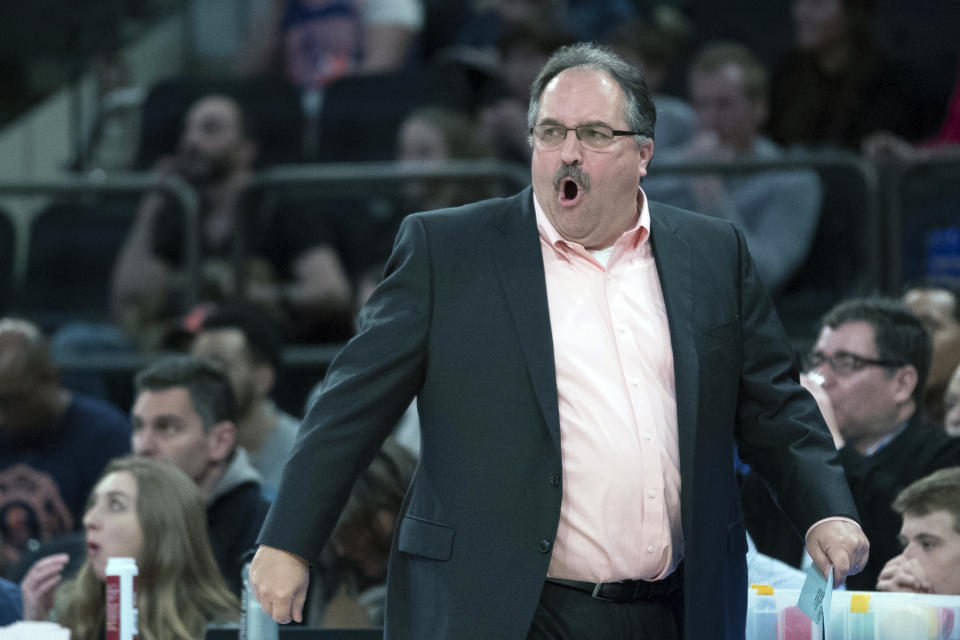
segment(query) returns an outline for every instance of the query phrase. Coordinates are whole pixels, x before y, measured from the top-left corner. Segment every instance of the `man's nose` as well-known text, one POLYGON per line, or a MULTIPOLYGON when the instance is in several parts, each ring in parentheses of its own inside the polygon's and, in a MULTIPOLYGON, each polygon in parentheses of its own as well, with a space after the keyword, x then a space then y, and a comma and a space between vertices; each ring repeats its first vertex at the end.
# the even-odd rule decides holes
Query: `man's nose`
POLYGON ((914 559, 916 555, 915 550, 915 545, 912 543, 908 543, 904 548, 902 553, 905 558, 910 559, 914 559))
POLYGON ((575 129, 568 129, 566 136, 561 146, 561 160, 566 164, 579 164, 582 160, 583 149, 575 129))
POLYGON ((148 429, 141 429, 134 433, 131 440, 131 449, 134 454, 140 456, 151 457, 155 451, 154 438, 148 429))

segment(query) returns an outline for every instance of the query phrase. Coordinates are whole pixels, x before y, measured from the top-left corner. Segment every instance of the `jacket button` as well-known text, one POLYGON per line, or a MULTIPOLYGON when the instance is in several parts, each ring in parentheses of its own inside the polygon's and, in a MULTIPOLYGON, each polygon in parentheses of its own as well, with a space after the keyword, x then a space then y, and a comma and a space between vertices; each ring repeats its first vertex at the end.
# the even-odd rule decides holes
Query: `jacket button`
POLYGON ((539 549, 540 553, 545 554, 550 551, 552 545, 550 541, 546 539, 542 539, 539 544, 539 549))
POLYGON ((550 479, 550 485, 554 487, 558 487, 560 484, 561 479, 560 474, 553 474, 550 479))

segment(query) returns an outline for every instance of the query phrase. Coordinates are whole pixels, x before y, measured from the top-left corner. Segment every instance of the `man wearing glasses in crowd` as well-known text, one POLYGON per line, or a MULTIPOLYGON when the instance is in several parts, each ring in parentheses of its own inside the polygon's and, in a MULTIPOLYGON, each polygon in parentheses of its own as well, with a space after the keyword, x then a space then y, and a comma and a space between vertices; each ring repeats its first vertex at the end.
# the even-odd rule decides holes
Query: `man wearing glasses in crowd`
MULTIPOLYGON (((914 481, 941 468, 960 464, 960 439, 949 438, 938 425, 929 423, 921 408, 931 359, 931 341, 919 319, 901 302, 892 298, 870 297, 843 301, 824 316, 817 341, 804 360, 803 384, 814 394, 834 437, 861 519, 861 524, 871 543, 871 561, 864 571, 848 579, 848 589, 875 590, 878 576, 885 563, 901 552, 898 539, 901 517, 890 508, 898 492, 914 481)), ((802 554, 782 517, 775 513, 757 479, 748 476, 742 488, 748 528, 760 551, 797 565, 802 554)))

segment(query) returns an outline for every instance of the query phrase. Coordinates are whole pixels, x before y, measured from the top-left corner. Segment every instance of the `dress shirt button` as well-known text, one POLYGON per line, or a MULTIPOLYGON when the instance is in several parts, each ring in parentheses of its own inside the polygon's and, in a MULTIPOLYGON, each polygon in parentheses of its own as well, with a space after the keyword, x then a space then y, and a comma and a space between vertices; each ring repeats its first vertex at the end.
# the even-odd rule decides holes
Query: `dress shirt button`
POLYGON ((649 441, 650 440, 654 439, 653 438, 652 434, 649 432, 645 432, 643 435, 644 438, 649 441))
POLYGON ((550 551, 552 545, 550 541, 546 539, 542 539, 539 544, 539 552, 544 555, 550 551))
POLYGON ((635 387, 639 386, 640 382, 639 378, 635 377, 631 380, 632 385, 635 387))
POLYGON ((648 494, 649 498, 654 499, 655 499, 657 494, 656 490, 651 489, 651 490, 648 491, 648 494))
POLYGON ((652 545, 649 545, 647 548, 647 552, 649 553, 653 553, 655 549, 656 548, 652 545))
POLYGON ((556 473, 551 476, 550 481, 550 485, 554 487, 558 487, 560 484, 561 479, 560 474, 556 473))
POLYGON ((621 325, 617 327, 617 329, 618 333, 625 334, 627 330, 625 326, 621 325))

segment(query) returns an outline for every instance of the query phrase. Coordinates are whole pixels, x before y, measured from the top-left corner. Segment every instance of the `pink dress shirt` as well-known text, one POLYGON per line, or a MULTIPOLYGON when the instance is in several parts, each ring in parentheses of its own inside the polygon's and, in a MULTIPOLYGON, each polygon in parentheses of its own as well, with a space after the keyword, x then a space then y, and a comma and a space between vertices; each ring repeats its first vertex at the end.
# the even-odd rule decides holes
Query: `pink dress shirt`
POLYGON ((638 224, 619 238, 611 250, 593 253, 561 238, 534 197, 543 256, 557 376, 563 481, 560 522, 547 576, 596 582, 663 578, 676 568, 682 547, 679 457, 674 368, 666 310, 649 239, 650 215, 642 189, 637 192, 638 224))

